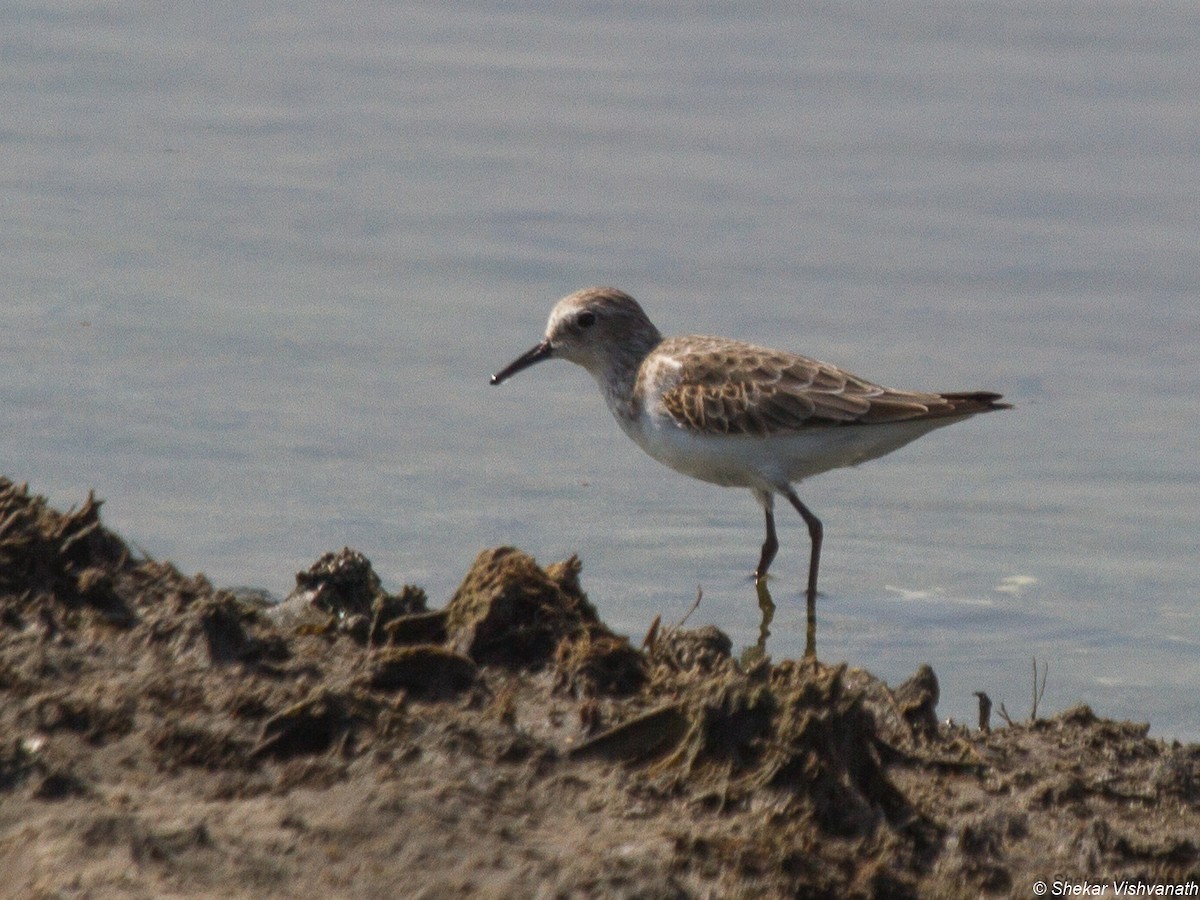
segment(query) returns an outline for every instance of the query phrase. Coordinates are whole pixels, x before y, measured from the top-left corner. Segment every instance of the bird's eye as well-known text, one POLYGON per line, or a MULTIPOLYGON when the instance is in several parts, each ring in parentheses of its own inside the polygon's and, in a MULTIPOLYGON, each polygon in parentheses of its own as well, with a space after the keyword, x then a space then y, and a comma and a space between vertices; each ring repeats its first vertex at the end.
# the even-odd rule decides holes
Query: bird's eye
POLYGON ((589 328, 595 324, 596 318, 595 314, 591 312, 582 312, 577 319, 578 325, 582 328, 589 328))

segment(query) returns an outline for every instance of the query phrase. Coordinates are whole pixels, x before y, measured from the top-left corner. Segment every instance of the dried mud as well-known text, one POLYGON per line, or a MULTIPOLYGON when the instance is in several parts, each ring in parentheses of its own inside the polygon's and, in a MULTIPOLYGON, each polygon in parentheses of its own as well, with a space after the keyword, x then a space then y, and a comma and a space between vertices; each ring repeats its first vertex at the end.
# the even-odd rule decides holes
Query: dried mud
POLYGON ((349 549, 325 555, 297 577, 297 590, 280 606, 227 592, 135 553, 102 525, 96 499, 62 514, 20 485, 0 479, 0 894, 17 897, 297 896, 426 897, 1031 896, 1034 880, 1185 882, 1200 880, 1200 749, 1149 739, 1146 725, 1102 720, 1083 706, 1046 720, 982 732, 936 721, 937 678, 927 665, 894 691, 865 671, 811 660, 740 663, 716 628, 660 630, 640 649, 606 628, 581 588, 577 558, 544 567, 508 546, 482 552, 445 608, 432 610, 417 586, 389 595, 363 556, 349 549))

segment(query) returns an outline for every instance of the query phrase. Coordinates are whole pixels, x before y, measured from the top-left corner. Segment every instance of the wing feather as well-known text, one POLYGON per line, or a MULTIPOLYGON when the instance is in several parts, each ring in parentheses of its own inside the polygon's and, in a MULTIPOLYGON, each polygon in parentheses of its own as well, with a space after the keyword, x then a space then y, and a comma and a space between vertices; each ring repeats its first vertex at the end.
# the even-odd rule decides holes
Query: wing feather
POLYGON ((656 351, 672 358, 673 382, 661 395, 661 407, 681 426, 708 433, 764 435, 835 426, 884 423, 967 414, 998 407, 996 394, 942 394, 893 390, 863 379, 831 364, 800 356, 719 338, 689 337, 668 339, 656 351))

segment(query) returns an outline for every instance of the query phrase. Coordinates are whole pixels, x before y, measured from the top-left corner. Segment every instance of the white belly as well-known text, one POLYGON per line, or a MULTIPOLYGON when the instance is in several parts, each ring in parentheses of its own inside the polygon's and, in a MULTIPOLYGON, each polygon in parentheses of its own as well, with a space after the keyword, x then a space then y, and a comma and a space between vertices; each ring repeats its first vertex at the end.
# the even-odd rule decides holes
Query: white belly
POLYGON ((721 485, 773 490, 831 469, 852 466, 888 454, 934 429, 959 421, 961 416, 874 425, 843 425, 767 436, 698 434, 678 427, 673 421, 644 415, 635 421, 618 419, 624 429, 648 454, 671 468, 698 479, 721 485))

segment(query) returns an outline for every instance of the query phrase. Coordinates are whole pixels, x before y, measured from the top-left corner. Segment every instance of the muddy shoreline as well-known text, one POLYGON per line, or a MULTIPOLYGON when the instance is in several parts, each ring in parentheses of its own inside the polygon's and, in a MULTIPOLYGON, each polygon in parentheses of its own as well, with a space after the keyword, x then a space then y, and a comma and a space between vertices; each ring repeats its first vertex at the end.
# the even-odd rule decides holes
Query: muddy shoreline
POLYGON ((297 577, 297 590, 278 607, 229 592, 136 553, 103 526, 95 497, 63 513, 21 485, 0 478, 0 894, 14 897, 297 896, 424 897, 1033 896, 1037 880, 1055 889, 1126 882, 1168 889, 1200 883, 1200 747, 1149 739, 1146 724, 1106 720, 1082 706, 1048 719, 981 730, 938 722, 936 674, 914 659, 914 678, 897 687, 830 660, 735 660, 727 637, 713 628, 658 628, 643 647, 609 631, 586 596, 579 559, 543 566, 513 547, 482 551, 447 604, 438 607, 415 585, 388 594, 362 554, 347 549, 325 555, 297 577))

